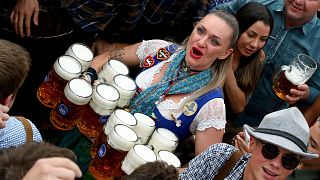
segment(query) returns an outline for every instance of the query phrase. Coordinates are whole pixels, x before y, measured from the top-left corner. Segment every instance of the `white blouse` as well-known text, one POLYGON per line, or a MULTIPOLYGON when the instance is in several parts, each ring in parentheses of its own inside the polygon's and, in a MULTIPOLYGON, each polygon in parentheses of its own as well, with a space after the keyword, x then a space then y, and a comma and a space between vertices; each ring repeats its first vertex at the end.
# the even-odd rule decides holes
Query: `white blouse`
MULTIPOLYGON (((196 134, 196 130, 203 131, 208 128, 224 129, 226 124, 225 106, 223 98, 216 98, 209 101, 201 107, 201 108, 193 121, 190 126, 190 131, 192 134, 196 134)), ((182 107, 186 102, 189 96, 186 96, 176 103, 170 99, 168 99, 161 101, 157 104, 157 107, 162 116, 163 116, 167 119, 172 120, 171 114, 176 118, 180 116, 182 112, 182 107)), ((168 60, 162 61, 155 65, 140 73, 136 78, 136 83, 139 88, 143 90, 151 86, 153 81, 154 75, 158 74, 163 66, 167 62, 171 62, 175 55, 174 53, 168 60)), ((154 56, 159 48, 167 46, 172 43, 166 41, 160 40, 150 40, 148 41, 143 41, 139 47, 136 53, 139 58, 140 62, 141 67, 146 56, 150 55, 154 56)))

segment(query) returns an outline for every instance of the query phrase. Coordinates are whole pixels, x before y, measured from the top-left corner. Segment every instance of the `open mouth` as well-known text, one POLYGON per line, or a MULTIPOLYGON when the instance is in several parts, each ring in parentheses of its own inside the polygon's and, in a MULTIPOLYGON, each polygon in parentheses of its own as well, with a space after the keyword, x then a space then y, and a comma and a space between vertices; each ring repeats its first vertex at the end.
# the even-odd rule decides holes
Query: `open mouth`
POLYGON ((190 54, 193 58, 198 59, 202 57, 203 56, 203 52, 197 48, 193 47, 190 51, 190 54))

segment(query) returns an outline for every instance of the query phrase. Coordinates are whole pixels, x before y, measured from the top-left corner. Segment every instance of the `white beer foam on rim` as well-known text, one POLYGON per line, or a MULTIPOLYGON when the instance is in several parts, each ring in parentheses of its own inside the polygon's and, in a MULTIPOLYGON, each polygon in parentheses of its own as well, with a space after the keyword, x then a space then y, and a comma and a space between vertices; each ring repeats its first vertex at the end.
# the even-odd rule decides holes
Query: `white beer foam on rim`
POLYGON ((148 126, 155 126, 155 121, 148 116, 144 114, 140 113, 135 113, 134 116, 139 122, 148 126))
POLYGON ((91 50, 87 47, 81 44, 75 44, 72 46, 72 50, 77 57, 85 61, 91 61, 93 58, 93 54, 91 50))
POLYGON ((137 122, 133 115, 126 111, 121 109, 118 109, 114 112, 117 118, 118 117, 123 123, 124 121, 126 125, 127 124, 131 126, 133 126, 137 124, 137 122))
POLYGON ((172 153, 168 151, 159 151, 159 153, 158 153, 161 160, 165 161, 166 162, 170 165, 172 165, 177 168, 181 166, 181 163, 179 159, 172 153))
POLYGON ((307 72, 302 72, 302 70, 300 70, 297 68, 293 66, 291 66, 290 70, 285 70, 285 72, 284 72, 287 79, 288 80, 293 84, 296 85, 301 85, 305 83, 307 80, 306 75, 305 73, 307 72))
POLYGON ((86 80, 82 79, 74 79, 69 82, 70 84, 70 89, 74 92, 79 96, 84 97, 89 97, 92 93, 92 88, 91 84, 89 84, 86 80))
POLYGON ((129 71, 126 65, 121 62, 117 60, 112 60, 114 59, 110 60, 109 59, 109 64, 112 68, 113 69, 117 72, 121 74, 128 75, 129 71))
POLYGON ((119 75, 115 76, 115 81, 118 86, 124 89, 129 90, 135 90, 136 86, 135 82, 130 78, 128 76, 122 75, 119 75))
POLYGON ((79 62, 77 60, 70 56, 62 56, 58 59, 60 66, 61 64, 61 68, 70 73, 77 73, 81 72, 81 66, 79 62))
POLYGON ((173 141, 177 141, 178 139, 174 133, 167 129, 163 128, 158 128, 157 130, 159 133, 160 134, 168 139, 173 141))
POLYGON ((115 130, 118 135, 124 139, 128 141, 132 141, 130 142, 134 141, 133 142, 137 140, 137 136, 135 132, 130 128, 124 125, 117 125, 116 127, 115 125, 115 130))
POLYGON ((134 149, 136 153, 140 158, 149 162, 152 162, 156 160, 156 156, 154 152, 149 148, 144 145, 136 145, 135 144, 134 149))
POLYGON ((119 99, 119 93, 113 86, 105 85, 98 85, 96 91, 97 89, 98 94, 105 99, 109 100, 114 101, 119 99))

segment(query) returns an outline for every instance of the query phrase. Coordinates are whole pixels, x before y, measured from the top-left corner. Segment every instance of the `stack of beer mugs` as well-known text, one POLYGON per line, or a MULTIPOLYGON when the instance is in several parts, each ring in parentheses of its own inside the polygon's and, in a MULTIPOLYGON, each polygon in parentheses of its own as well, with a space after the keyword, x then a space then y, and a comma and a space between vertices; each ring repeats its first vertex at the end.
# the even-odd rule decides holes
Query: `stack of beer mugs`
POLYGON ((118 103, 120 95, 119 94, 118 90, 113 87, 113 86, 106 83, 100 83, 94 87, 94 89, 92 97, 89 103, 81 110, 80 114, 79 121, 77 124, 77 126, 81 133, 85 135, 87 137, 91 139, 95 138, 99 133, 108 119, 109 115, 113 112, 118 103))

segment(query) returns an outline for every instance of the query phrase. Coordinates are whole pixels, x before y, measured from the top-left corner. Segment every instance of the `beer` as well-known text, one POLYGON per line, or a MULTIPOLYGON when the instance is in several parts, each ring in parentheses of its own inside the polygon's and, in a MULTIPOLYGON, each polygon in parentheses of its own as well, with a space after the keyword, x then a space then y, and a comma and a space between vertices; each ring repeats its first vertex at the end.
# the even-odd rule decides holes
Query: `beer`
POLYGON ((272 88, 278 97, 284 100, 286 100, 286 95, 291 95, 290 90, 291 89, 297 89, 297 86, 300 85, 304 84, 312 75, 315 71, 317 67, 317 65, 315 61, 310 57, 304 54, 298 54, 298 56, 293 60, 291 64, 287 66, 285 65, 281 67, 281 71, 274 77, 273 84, 272 88))
POLYGON ((97 154, 93 159, 89 166, 89 171, 95 179, 112 179, 115 177, 119 177, 125 174, 123 172, 121 169, 121 162, 124 158, 129 150, 133 147, 137 140, 137 136, 135 132, 131 129, 124 125, 120 124, 115 126, 108 136, 108 139, 106 134, 102 133, 103 137, 101 139, 102 144, 100 146, 99 150, 97 154))
POLYGON ((129 104, 131 100, 135 94, 136 90, 136 85, 133 79, 125 75, 124 75, 119 74, 115 76, 112 82, 112 85, 118 90, 120 94, 120 98, 117 106, 123 108, 129 105, 129 104))
POLYGON ((147 144, 151 136, 154 131, 155 127, 155 123, 153 119, 152 119, 148 116, 144 114, 140 113, 134 113, 134 116, 137 121, 137 125, 133 128, 137 134, 139 138, 140 140, 141 138, 141 144, 147 144))
POLYGON ((92 86, 85 80, 81 78, 75 78, 68 82, 68 83, 64 89, 64 94, 60 101, 55 108, 51 110, 50 116, 50 120, 55 127, 62 130, 69 130, 74 126, 76 122, 79 118, 79 113, 82 108, 89 102, 92 94, 92 86))
POLYGON ((98 75, 99 78, 103 78, 105 79, 107 83, 112 83, 114 77, 119 74, 126 75, 130 74, 129 73, 129 70, 127 66, 123 63, 122 62, 117 60, 111 59, 106 63, 98 75))
POLYGON ((111 85, 102 83, 95 86, 92 98, 89 103, 89 105, 86 105, 84 109, 82 109, 80 114, 79 121, 77 125, 77 126, 81 133, 88 137, 89 138, 95 138, 101 130, 106 122, 110 114, 112 113, 116 106, 118 102, 120 96, 118 91, 112 86, 111 85))
POLYGON ((54 108, 54 106, 58 103, 60 99, 63 94, 63 90, 67 83, 71 79, 79 76, 81 72, 81 64, 74 58, 70 56, 60 56, 55 62, 53 68, 47 75, 42 83, 39 87, 37 91, 37 96, 39 101, 44 105, 50 108, 54 108))
POLYGON ((171 152, 164 150, 160 150, 157 155, 159 161, 160 160, 167 162, 170 165, 172 165, 177 168, 179 168, 181 165, 181 163, 177 156, 175 155, 171 152))
MULTIPOLYGON (((106 134, 107 135, 111 132, 115 125, 119 124, 123 124, 131 128, 132 128, 137 125, 137 120, 135 119, 133 115, 126 111, 121 109, 116 109, 110 116, 108 119, 106 124, 104 125, 102 134, 106 134)), ((101 139, 100 135, 99 135, 94 142, 90 153, 93 158, 96 154, 100 145, 101 139)), ((100 133, 101 135, 101 132, 100 133)))
POLYGON ((178 138, 174 133, 167 129, 163 128, 157 128, 152 135, 148 144, 150 146, 151 146, 156 154, 161 150, 166 150, 173 153, 178 145, 178 138))
POLYGON ((68 49, 65 54, 68 55, 69 55, 75 58, 81 63, 82 67, 82 72, 86 70, 90 65, 93 58, 93 54, 89 47, 84 44, 80 43, 73 43, 68 49))
POLYGON ((128 153, 124 159, 122 163, 121 169, 128 175, 132 173, 135 169, 142 165, 147 163, 148 162, 152 162, 157 160, 157 158, 154 152, 148 147, 144 145, 135 144, 133 147, 128 153))

